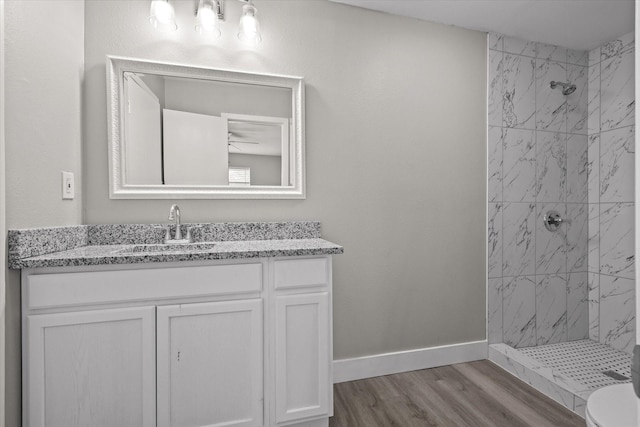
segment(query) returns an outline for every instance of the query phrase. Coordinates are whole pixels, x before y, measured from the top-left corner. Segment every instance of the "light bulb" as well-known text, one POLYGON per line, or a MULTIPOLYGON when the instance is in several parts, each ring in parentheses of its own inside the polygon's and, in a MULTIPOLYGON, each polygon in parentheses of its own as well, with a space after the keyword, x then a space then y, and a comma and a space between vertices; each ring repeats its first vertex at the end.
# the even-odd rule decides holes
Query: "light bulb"
POLYGON ((168 0, 152 0, 151 4, 149 21, 154 27, 160 30, 173 31, 177 30, 177 25, 175 21, 175 12, 173 7, 168 0))
POLYGON ((252 4, 248 4, 243 7, 242 16, 240 20, 238 38, 243 41, 251 43, 257 43, 262 40, 258 21, 256 16, 257 14, 257 9, 252 4))
POLYGON ((201 34, 211 35, 215 37, 219 37, 221 33, 218 27, 218 18, 217 14, 214 10, 214 6, 212 0, 201 0, 197 10, 196 23, 196 31, 201 34))

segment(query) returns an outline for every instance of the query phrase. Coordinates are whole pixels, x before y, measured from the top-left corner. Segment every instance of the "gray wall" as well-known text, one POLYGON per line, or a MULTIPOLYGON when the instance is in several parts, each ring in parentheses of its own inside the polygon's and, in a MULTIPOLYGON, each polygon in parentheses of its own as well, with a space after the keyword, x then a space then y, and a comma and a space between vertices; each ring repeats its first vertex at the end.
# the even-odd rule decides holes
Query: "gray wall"
POLYGON ((6 101, 6 157, 7 227, 13 228, 78 224, 82 222, 82 195, 81 90, 83 74, 84 3, 76 1, 21 1, 11 0, 6 2, 5 81, 6 101), (76 182, 76 198, 72 200, 61 200, 61 174, 63 170, 75 173, 76 182))
MULTIPOLYGON (((240 8, 231 1, 222 38, 215 44, 205 44, 192 29, 192 0, 176 1, 180 30, 172 34, 157 33, 147 24, 149 1, 6 1, 6 101, 7 225, 12 228, 63 225, 83 223, 162 222, 172 201, 109 200, 107 180, 107 122, 105 86, 105 54, 111 54, 243 70, 305 76, 307 87, 307 200, 286 201, 181 201, 185 221, 321 220, 326 238, 345 245, 346 253, 335 258, 335 359, 477 340, 485 338, 485 231, 486 81, 485 34, 362 10, 323 1, 257 1, 265 39, 258 48, 243 47, 234 36, 240 8), (76 200, 60 201, 60 170, 68 170, 76 173, 76 200)), ((7 426, 20 426, 19 309, 18 273, 10 272, 7 294, 7 363, 7 426)))
POLYGON ((282 160, 281 156, 274 156, 252 155, 233 153, 229 153, 229 165, 239 167, 249 167, 250 171, 251 185, 274 185, 279 186, 281 183, 281 168, 282 160))
MULTIPOLYGON (((82 146, 81 135, 82 123, 81 88, 83 78, 84 58, 84 1, 27 1, 7 0, 5 4, 5 88, 6 190, 6 222, 8 228, 71 225, 82 223, 82 146), (61 174, 62 170, 76 173, 76 200, 61 200, 61 174)), ((6 406, 5 419, 7 427, 20 426, 20 383, 20 292, 18 271, 5 271, 7 280, 6 335, 6 406)))
POLYGON ((218 116, 222 113, 244 114, 262 116, 270 116, 292 118, 292 91, 287 88, 280 88, 252 85, 206 81, 194 79, 166 79, 165 84, 166 108, 188 112, 218 116))
POLYGON ((175 1, 179 30, 171 34, 157 33, 148 23, 148 1, 100 1, 86 1, 84 171, 86 223, 164 222, 172 200, 156 201, 109 200, 108 190, 105 55, 110 54, 241 70, 305 76, 306 85, 307 196, 306 200, 180 201, 184 221, 230 221, 321 220, 325 238, 344 245, 346 254, 334 257, 334 351, 338 359, 485 339, 486 36, 482 33, 373 12, 320 0, 294 1, 256 1, 263 32, 263 41, 256 49, 243 46, 234 35, 241 7, 230 1, 221 39, 208 45, 192 29, 193 1, 175 1))
MULTIPOLYGON (((5 351, 6 347, 5 342, 6 289, 6 267, 7 259, 6 236, 6 220, 5 173, 5 129, 4 120, 5 114, 4 97, 4 32, 4 0, 0 0, 0 46, 2 46, 0 53, 0 378, 5 378, 5 351)), ((5 382, 3 379, 0 383, 0 414, 5 413, 5 382)), ((4 417, 0 415, 0 426, 4 427, 4 417)))

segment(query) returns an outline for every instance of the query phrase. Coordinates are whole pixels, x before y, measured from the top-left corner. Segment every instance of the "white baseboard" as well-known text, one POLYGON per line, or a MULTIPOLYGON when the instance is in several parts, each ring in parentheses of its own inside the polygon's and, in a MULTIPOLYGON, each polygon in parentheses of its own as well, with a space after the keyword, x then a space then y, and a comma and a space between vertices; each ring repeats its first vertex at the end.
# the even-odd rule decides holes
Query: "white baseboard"
POLYGON ((390 353, 354 358, 337 360, 333 361, 333 371, 334 383, 338 383, 416 370, 425 369, 446 365, 487 359, 488 349, 487 340, 435 347, 426 348, 390 353))

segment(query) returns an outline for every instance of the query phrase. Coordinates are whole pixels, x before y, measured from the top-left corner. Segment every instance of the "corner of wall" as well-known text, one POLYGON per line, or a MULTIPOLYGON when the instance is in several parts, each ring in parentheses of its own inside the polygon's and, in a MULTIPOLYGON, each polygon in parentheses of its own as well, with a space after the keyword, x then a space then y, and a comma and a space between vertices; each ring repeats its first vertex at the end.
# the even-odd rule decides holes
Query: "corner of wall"
MULTIPOLYGON (((5 348, 5 318, 6 296, 5 298, 6 286, 5 282, 7 273, 6 227, 5 194, 5 145, 4 136, 5 132, 4 115, 4 21, 4 0, 0 0, 0 414, 5 414, 5 348)), ((5 427, 5 422, 4 416, 0 416, 0 427, 5 427)))

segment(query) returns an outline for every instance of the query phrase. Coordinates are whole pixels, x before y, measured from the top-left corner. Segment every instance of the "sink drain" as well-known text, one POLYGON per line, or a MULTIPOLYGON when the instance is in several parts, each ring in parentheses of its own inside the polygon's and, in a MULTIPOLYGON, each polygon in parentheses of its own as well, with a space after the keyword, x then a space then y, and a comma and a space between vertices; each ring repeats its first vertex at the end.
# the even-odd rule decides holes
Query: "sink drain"
POLYGON ((631 379, 614 371, 610 370, 607 371, 603 371, 602 373, 607 376, 608 376, 618 381, 626 381, 631 379))

